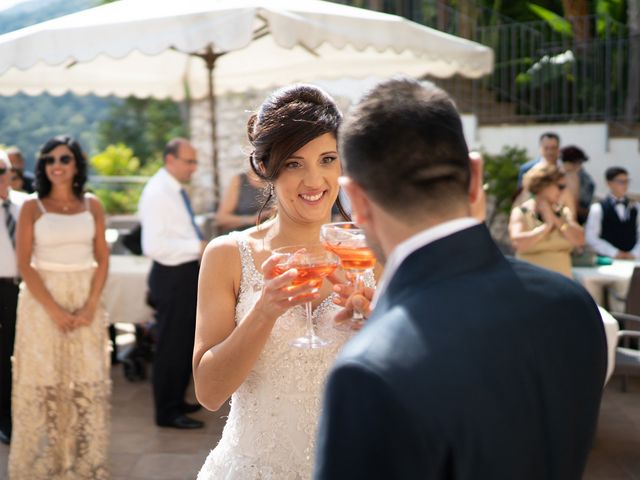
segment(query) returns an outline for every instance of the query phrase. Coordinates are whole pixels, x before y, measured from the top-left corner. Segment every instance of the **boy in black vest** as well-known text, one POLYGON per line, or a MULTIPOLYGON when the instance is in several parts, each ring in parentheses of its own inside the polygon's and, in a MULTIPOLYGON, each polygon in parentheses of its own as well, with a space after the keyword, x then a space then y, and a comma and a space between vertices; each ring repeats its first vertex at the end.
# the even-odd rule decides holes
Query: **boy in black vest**
POLYGON ((619 167, 611 167, 606 170, 605 175, 610 193, 602 201, 591 206, 586 226, 586 243, 599 254, 619 259, 640 259, 640 235, 638 217, 639 206, 637 202, 630 201, 626 196, 629 183, 629 177, 626 169, 619 167))

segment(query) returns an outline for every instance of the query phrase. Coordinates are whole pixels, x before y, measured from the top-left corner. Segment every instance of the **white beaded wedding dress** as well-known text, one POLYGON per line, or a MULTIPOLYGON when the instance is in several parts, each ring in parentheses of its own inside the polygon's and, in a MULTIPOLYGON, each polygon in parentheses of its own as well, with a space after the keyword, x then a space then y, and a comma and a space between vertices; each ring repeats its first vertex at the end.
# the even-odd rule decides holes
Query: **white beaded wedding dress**
MULTIPOLYGON (((283 480, 310 479, 312 471, 316 428, 319 417, 325 378, 341 346, 353 333, 335 330, 332 318, 338 309, 329 296, 312 312, 318 335, 332 342, 328 347, 317 349, 302 349, 290 347, 289 341, 305 333, 305 311, 302 305, 288 311, 277 320, 264 349, 248 377, 231 398, 231 408, 220 442, 210 453, 198 476, 198 480, 283 480)), ((262 275, 257 271, 248 242, 238 232, 234 236, 239 246, 242 265, 242 276, 235 316, 236 323, 242 319, 257 299, 263 283, 262 275)), ((366 283, 372 283, 372 275, 366 283)))

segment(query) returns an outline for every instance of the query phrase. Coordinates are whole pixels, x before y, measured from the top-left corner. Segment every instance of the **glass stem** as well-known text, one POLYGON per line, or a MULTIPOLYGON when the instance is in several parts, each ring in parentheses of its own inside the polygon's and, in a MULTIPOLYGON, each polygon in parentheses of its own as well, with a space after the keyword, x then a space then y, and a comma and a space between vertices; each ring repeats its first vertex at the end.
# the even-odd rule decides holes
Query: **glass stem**
MULTIPOLYGON (((364 280, 362 271, 357 270, 353 272, 354 274, 353 279, 354 289, 354 293, 358 293, 358 292, 362 293, 364 289, 364 280)), ((361 323, 364 319, 362 312, 357 312, 354 308, 352 319, 361 323)))
POLYGON ((306 311, 307 329, 307 336, 310 340, 314 338, 315 334, 312 315, 312 302, 308 301, 310 302, 306 302, 305 307, 306 311))

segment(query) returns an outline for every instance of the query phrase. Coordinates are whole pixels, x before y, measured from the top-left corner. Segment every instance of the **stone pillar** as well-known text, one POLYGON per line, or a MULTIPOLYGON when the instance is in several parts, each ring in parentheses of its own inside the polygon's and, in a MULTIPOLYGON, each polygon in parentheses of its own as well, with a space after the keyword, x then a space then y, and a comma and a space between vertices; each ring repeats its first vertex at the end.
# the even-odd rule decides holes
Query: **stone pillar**
MULTIPOLYGON (((246 133, 246 125, 250 112, 255 111, 271 90, 261 92, 251 91, 241 94, 230 94, 217 97, 217 119, 219 183, 222 197, 231 178, 249 167, 248 158, 249 145, 246 133)), ((192 179, 192 195, 195 212, 200 213, 213 211, 214 194, 213 189, 213 182, 212 159, 213 151, 211 143, 211 124, 209 118, 208 99, 192 102, 190 120, 191 140, 198 153, 199 167, 192 179)))

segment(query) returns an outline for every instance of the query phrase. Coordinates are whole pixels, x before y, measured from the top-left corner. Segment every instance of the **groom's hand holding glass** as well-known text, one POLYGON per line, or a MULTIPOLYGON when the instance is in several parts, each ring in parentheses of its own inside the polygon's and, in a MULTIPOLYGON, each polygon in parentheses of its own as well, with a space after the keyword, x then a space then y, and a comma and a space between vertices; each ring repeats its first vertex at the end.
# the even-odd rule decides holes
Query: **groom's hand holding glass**
MULTIPOLYGON (((354 291, 361 293, 364 289, 364 275, 366 271, 371 270, 375 267, 376 261, 373 251, 368 247, 364 231, 352 222, 340 222, 321 225, 320 237, 325 247, 340 257, 342 267, 354 291)), ((335 323, 338 329, 360 329, 364 321, 363 315, 357 310, 352 310, 352 317, 340 323, 335 323)))
MULTIPOLYGON (((333 284, 333 290, 335 294, 333 301, 336 305, 343 307, 334 317, 334 321, 338 324, 349 321, 355 314, 360 314, 364 319, 368 319, 372 311, 371 301, 375 292, 375 288, 365 287, 360 291, 356 291, 352 283, 343 279, 337 271, 326 278, 333 284)), ((363 324, 351 327, 355 330, 362 328, 363 324)))

